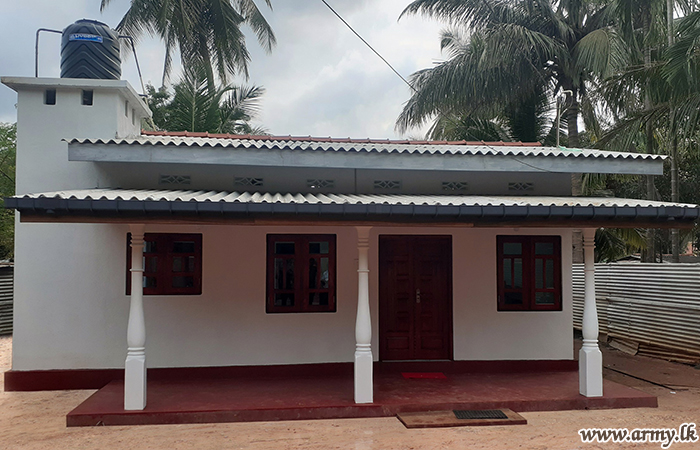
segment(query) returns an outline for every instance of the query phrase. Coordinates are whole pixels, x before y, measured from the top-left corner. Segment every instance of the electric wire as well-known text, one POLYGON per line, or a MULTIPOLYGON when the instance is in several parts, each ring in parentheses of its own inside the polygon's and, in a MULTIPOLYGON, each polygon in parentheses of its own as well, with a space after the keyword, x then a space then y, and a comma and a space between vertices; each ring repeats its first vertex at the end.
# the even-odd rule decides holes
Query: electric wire
POLYGON ((405 84, 416 93, 417 91, 411 84, 411 83, 404 78, 385 58, 366 41, 347 21, 325 0, 320 0, 357 36, 373 53, 374 53, 405 83, 405 84))
MULTIPOLYGON (((376 55, 415 93, 419 91, 404 77, 375 49, 336 11, 326 0, 320 0, 337 18, 347 26, 350 31, 359 39, 376 55)), ((520 160, 512 155, 507 155, 508 157, 521 164, 543 172, 552 173, 557 173, 540 167, 538 167, 520 160)), ((476 137, 468 131, 466 131, 467 134, 477 141, 480 141, 484 146, 497 153, 502 153, 476 137)), ((435 108, 444 115, 446 114, 437 107, 435 108)))

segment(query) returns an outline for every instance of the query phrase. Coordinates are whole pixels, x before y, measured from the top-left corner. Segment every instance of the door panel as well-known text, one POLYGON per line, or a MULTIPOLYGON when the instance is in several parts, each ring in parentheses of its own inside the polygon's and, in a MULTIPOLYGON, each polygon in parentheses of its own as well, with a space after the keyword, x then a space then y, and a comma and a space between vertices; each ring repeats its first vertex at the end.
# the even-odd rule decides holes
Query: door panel
POLYGON ((384 360, 451 359, 452 355, 451 286, 451 236, 380 236, 379 242, 380 248, 380 358, 384 360))

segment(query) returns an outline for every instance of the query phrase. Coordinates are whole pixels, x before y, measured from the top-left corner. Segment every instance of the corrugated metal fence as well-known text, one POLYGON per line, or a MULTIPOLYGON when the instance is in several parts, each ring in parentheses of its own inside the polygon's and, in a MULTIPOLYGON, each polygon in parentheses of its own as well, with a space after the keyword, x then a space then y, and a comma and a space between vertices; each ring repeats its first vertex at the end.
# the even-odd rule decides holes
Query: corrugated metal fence
MULTIPOLYGON (((700 264, 666 264, 616 263, 612 264, 596 264, 596 300, 599 316, 600 331, 613 338, 632 352, 684 362, 700 362, 700 264)), ((573 271, 574 327, 581 329, 584 290, 583 277, 583 265, 575 264, 573 271)))
POLYGON ((12 334, 13 318, 13 267, 9 265, 0 266, 0 335, 5 335, 12 334))

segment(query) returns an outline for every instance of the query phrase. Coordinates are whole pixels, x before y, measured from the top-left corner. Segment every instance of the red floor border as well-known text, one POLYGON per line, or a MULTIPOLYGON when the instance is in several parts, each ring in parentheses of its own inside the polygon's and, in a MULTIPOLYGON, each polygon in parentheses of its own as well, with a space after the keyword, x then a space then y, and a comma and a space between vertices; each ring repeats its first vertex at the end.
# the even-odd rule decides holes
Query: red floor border
MULTIPOLYGON (((77 389, 100 389, 113 380, 122 380, 124 376, 124 369, 63 369, 55 370, 6 371, 4 375, 4 391, 15 391, 72 390, 77 389)), ((461 361, 375 362, 374 369, 377 374, 388 371, 421 372, 421 371, 475 373, 574 371, 579 367, 576 360, 506 360, 504 361, 461 361)), ((353 373, 353 363, 320 363, 314 364, 246 366, 198 367, 172 368, 148 368, 148 380, 163 380, 186 377, 208 377, 219 378, 252 377, 290 375, 301 376, 321 373, 331 375, 353 373)))

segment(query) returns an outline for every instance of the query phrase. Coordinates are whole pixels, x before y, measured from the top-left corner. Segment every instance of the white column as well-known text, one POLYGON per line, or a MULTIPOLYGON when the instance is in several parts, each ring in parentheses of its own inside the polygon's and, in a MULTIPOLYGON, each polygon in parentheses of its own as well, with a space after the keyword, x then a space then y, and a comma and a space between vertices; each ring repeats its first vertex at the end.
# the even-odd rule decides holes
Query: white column
POLYGON ((356 345, 354 369, 354 395, 355 403, 373 403, 373 359, 371 345, 372 328, 369 303, 369 274, 368 263, 369 235, 371 227, 356 227, 358 238, 358 301, 355 334, 356 340, 356 345))
POLYGON ((144 235, 145 225, 141 224, 131 225, 131 250, 132 254, 131 265, 131 295, 127 334, 127 343, 128 347, 125 368, 124 410, 143 410, 146 405, 146 367, 145 344, 146 337, 143 304, 143 265, 144 235))
POLYGON ((584 307, 582 323, 583 345, 579 353, 579 389, 581 394, 587 397, 599 397, 603 395, 602 354, 598 345, 599 325, 596 304, 594 255, 594 245, 595 229, 583 229, 584 264, 584 307))

